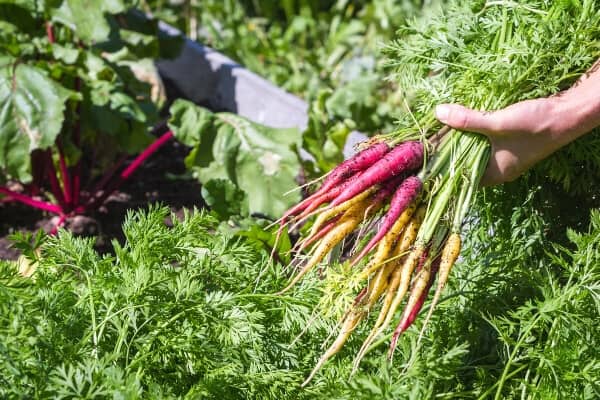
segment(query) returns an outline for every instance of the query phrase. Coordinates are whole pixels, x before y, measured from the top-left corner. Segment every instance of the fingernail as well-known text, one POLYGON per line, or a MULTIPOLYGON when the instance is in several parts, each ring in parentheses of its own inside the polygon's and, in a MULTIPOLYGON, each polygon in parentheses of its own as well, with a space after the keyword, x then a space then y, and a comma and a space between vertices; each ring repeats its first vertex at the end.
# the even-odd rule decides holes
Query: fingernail
POLYGON ((441 122, 443 123, 447 123, 447 120, 450 113, 450 107, 447 105, 438 105, 435 110, 435 114, 437 119, 441 122))

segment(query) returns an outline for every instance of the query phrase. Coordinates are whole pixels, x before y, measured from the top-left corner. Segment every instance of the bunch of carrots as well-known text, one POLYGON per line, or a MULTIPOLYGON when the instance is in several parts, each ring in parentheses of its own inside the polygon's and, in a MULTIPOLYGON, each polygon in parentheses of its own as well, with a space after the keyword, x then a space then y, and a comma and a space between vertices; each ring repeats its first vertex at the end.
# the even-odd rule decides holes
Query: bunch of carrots
POLYGON ((325 176, 319 189, 283 215, 279 233, 300 228, 303 238, 296 244, 291 281, 282 292, 288 290, 318 266, 338 265, 348 275, 336 283, 336 269, 332 269, 326 284, 333 282, 335 289, 351 294, 345 302, 323 296, 326 313, 342 304, 338 336, 324 353, 305 383, 311 379, 323 364, 340 350, 361 321, 375 321, 356 357, 354 370, 376 340, 393 325, 389 354, 391 359, 400 337, 416 319, 431 289, 435 287, 419 340, 439 300, 461 249, 460 232, 472 204, 491 151, 489 140, 481 135, 458 132, 446 127, 439 130, 432 110, 440 103, 456 103, 480 110, 499 110, 519 101, 550 95, 569 86, 599 58, 600 12, 595 1, 532 1, 490 2, 449 0, 440 10, 404 29, 402 39, 389 45, 390 63, 396 71, 392 77, 403 91, 410 94, 411 106, 399 122, 395 132, 379 136, 364 144, 360 152, 325 176), (372 312, 377 318, 367 318, 372 312))
POLYGON ((445 129, 428 138, 420 134, 406 135, 404 139, 379 137, 363 145, 363 150, 338 166, 325 177, 319 189, 286 212, 282 217, 278 237, 287 228, 295 229, 307 223, 306 235, 295 246, 296 256, 292 264, 296 267, 289 283, 280 293, 287 291, 324 260, 336 246, 351 247, 350 251, 341 252, 341 262, 346 262, 353 274, 347 284, 360 289, 339 323, 339 334, 322 356, 304 384, 308 383, 325 362, 339 351, 357 326, 380 303, 378 316, 354 363, 355 370, 375 339, 384 333, 393 321, 396 325, 391 341, 389 352, 390 359, 400 336, 415 320, 424 303, 433 284, 437 280, 435 291, 423 328, 427 323, 439 299, 461 248, 460 230, 489 157, 489 143, 485 137, 445 129), (395 320, 396 313, 403 304, 399 320, 395 320))

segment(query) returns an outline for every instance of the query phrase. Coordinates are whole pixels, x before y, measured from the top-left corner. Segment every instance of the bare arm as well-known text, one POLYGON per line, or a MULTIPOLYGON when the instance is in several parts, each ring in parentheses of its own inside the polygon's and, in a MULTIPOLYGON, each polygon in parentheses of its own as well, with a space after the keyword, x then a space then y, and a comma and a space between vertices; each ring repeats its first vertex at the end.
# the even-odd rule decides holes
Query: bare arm
POLYGON ((492 145, 492 155, 482 182, 486 186, 513 180, 535 164, 569 143, 600 125, 600 59, 590 70, 570 89, 550 97, 524 101, 512 105, 504 109, 489 113, 472 110, 456 104, 441 104, 436 109, 436 116, 441 122, 458 129, 486 134, 492 145))

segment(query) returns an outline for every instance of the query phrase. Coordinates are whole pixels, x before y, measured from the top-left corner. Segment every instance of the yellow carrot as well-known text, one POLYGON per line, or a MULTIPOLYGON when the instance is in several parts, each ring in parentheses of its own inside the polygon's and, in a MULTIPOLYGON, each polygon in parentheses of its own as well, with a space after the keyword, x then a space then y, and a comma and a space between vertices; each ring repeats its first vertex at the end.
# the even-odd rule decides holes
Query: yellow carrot
POLYGON ((390 282, 390 277, 393 272, 396 268, 392 263, 388 263, 384 268, 380 269, 374 278, 369 283, 368 298, 367 296, 365 308, 368 312, 371 309, 387 288, 390 282))
POLYGON ((419 263, 424 261, 425 251, 425 247, 418 247, 413 250, 409 254, 400 269, 400 279, 398 287, 394 295, 394 297, 386 314, 386 317, 381 327, 381 331, 385 330, 391 321, 395 313, 407 292, 413 272, 419 263))
POLYGON ((349 209, 355 205, 363 201, 368 197, 374 193, 378 188, 376 185, 351 199, 339 205, 325 211, 320 214, 315 221, 308 236, 308 238, 316 234, 320 227, 330 219, 343 212, 349 209))
POLYGON ((410 325, 409 318, 427 288, 430 281, 431 273, 431 260, 427 260, 426 264, 421 269, 415 278, 410 294, 404 309, 399 323, 393 334, 388 354, 388 358, 392 358, 399 337, 408 327, 410 325))
MULTIPOLYGON (((426 208, 422 206, 418 208, 402 232, 402 234, 392 254, 392 258, 399 260, 404 253, 410 249, 416 239, 417 233, 425 215, 426 208)), ((358 278, 359 281, 364 280, 379 268, 382 264, 370 263, 361 273, 358 278)), ((386 236, 378 246, 377 253, 384 251, 387 246, 393 246, 395 239, 389 238, 386 236)), ((396 232, 395 237, 398 236, 396 232)))
POLYGON ((401 268, 397 268, 396 263, 389 263, 393 268, 389 278, 389 282, 386 289, 386 293, 380 310, 377 319, 367 337, 363 343, 353 363, 352 375, 356 372, 360 363, 360 362, 366 353, 370 345, 377 336, 384 330, 379 328, 383 323, 387 315, 387 311, 388 311, 400 282, 401 272, 401 268))
MULTIPOLYGON (((393 264, 389 264, 384 268, 380 269, 374 279, 370 281, 366 288, 362 290, 357 299, 351 307, 350 311, 345 314, 344 321, 338 337, 319 361, 314 369, 303 385, 307 384, 326 361, 338 352, 347 340, 351 333, 377 301, 386 289, 389 282, 389 277, 395 269, 393 264)), ((382 257, 387 258, 388 254, 382 254, 382 257)))
POLYGON ((355 205, 345 212, 339 224, 322 238, 311 257, 298 273, 285 288, 281 290, 278 294, 283 294, 297 283, 325 257, 329 252, 358 226, 362 220, 365 210, 369 206, 368 198, 355 205))
MULTIPOLYGON (((397 260, 392 266, 394 266, 387 289, 386 295, 382 303, 382 306, 372 330, 363 343, 354 361, 352 373, 356 372, 361 361, 373 341, 380 334, 388 327, 392 319, 407 290, 413 270, 423 258, 424 249, 420 247, 411 252, 409 255, 397 260)), ((395 252, 403 251, 402 241, 397 247, 395 252)))
POLYGON ((434 309, 438 302, 442 292, 448 280, 451 270, 457 259, 460 253, 461 247, 461 239, 459 233, 452 233, 448 238, 446 243, 443 248, 441 255, 440 263, 438 273, 436 290, 419 336, 418 342, 420 342, 427 325, 433 313, 434 309))

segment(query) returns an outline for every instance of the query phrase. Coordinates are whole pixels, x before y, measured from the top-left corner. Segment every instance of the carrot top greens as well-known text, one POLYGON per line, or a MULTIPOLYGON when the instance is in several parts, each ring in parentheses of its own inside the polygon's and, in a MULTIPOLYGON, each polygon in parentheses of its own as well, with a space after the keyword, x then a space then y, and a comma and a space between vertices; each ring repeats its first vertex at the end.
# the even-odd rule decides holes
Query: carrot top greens
POLYGON ((349 380, 354 355, 359 349, 366 329, 357 328, 361 335, 351 338, 334 363, 330 361, 307 389, 298 388, 322 352, 320 344, 333 326, 331 320, 311 316, 311 308, 319 301, 318 278, 305 279, 302 291, 294 295, 273 296, 285 281, 278 268, 267 267, 268 253, 256 249, 252 240, 215 233, 225 228, 204 212, 190 215, 170 228, 163 223, 168 213, 164 207, 130 215, 124 225, 126 243, 114 246, 115 256, 99 256, 93 249, 91 240, 75 238, 63 231, 43 244, 34 279, 19 277, 14 264, 0 260, 0 398, 58 397, 63 398, 119 397, 124 398, 244 398, 267 399, 302 398, 370 399, 431 398, 435 392, 447 398, 485 398, 499 390, 501 398, 524 395, 538 399, 577 393, 576 398, 596 398, 600 390, 598 386, 600 334, 597 322, 600 293, 600 214, 594 211, 588 233, 570 232, 570 249, 552 246, 542 241, 539 229, 541 221, 530 201, 521 208, 496 220, 496 232, 521 227, 518 234, 481 240, 473 237, 444 295, 422 342, 427 351, 410 355, 419 331, 408 331, 398 345, 392 368, 383 361, 388 346, 378 346, 366 355, 360 372, 349 380), (485 244, 488 254, 483 260, 478 248, 485 244), (255 280, 264 268, 259 284, 255 280))

